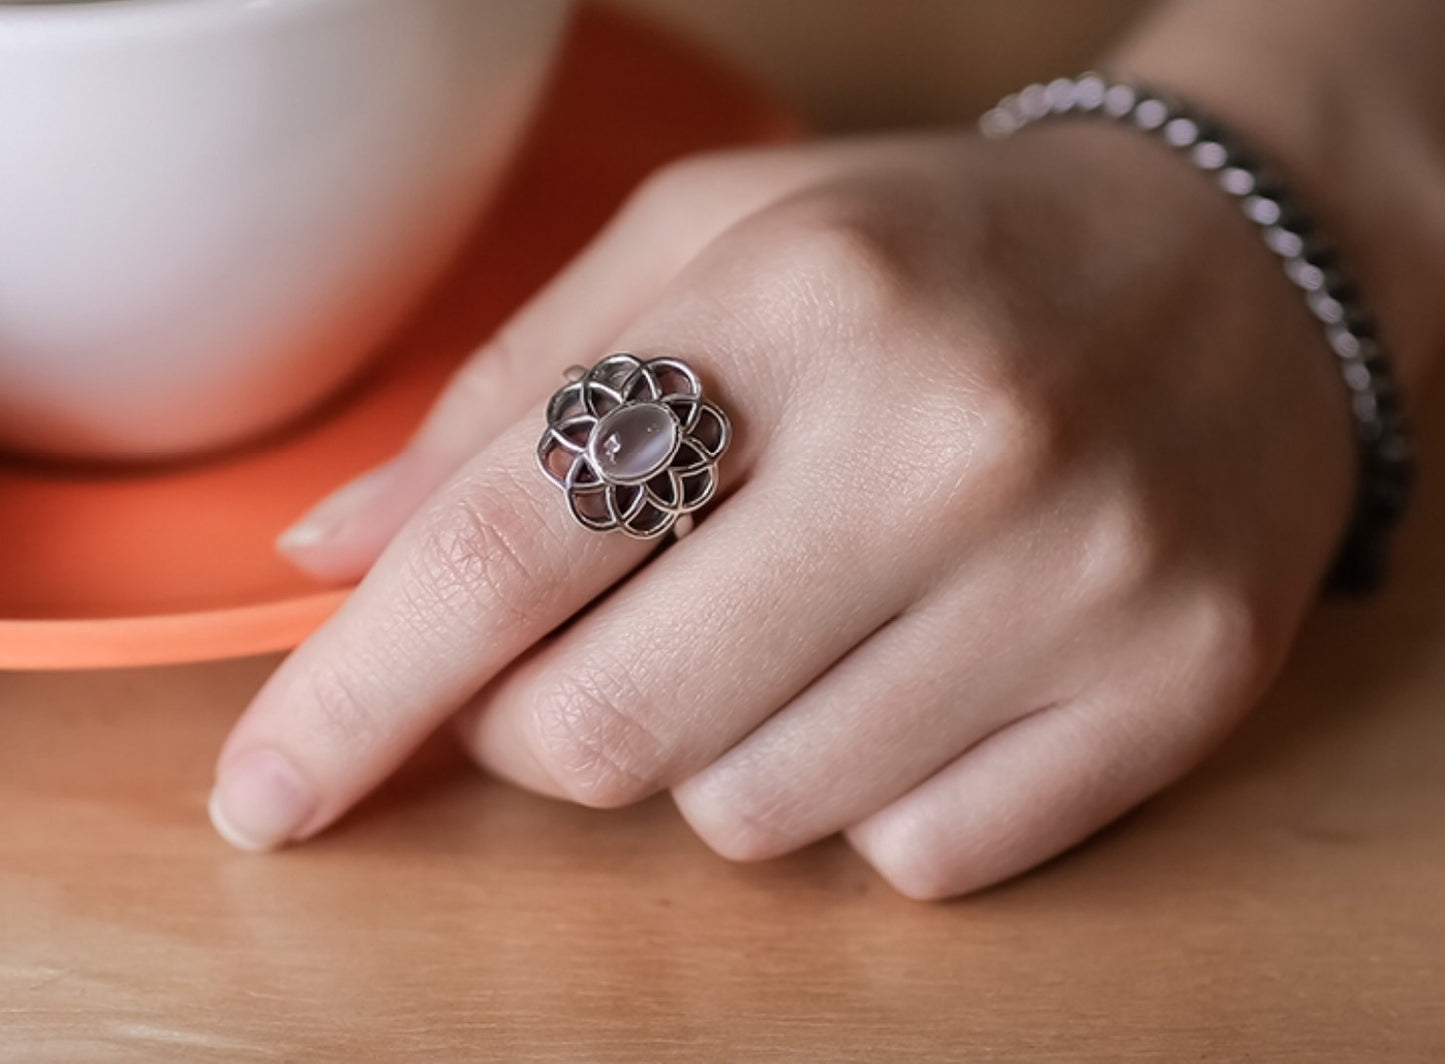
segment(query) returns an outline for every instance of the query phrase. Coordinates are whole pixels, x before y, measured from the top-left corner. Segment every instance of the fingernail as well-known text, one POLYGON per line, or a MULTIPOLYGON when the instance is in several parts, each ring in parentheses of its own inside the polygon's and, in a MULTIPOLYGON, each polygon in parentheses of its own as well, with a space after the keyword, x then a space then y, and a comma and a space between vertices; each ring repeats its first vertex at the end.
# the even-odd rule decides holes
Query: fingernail
POLYGON ((223 767, 210 798, 208 809, 213 826, 224 839, 239 849, 257 851, 273 849, 291 839, 311 815, 317 805, 315 796, 300 774, 286 758, 271 749, 257 749, 240 756, 223 767))
POLYGON ((335 534, 386 491, 396 474, 396 460, 394 459, 358 477, 321 501, 300 520, 280 534, 276 541, 276 548, 284 553, 308 550, 333 538, 335 534))

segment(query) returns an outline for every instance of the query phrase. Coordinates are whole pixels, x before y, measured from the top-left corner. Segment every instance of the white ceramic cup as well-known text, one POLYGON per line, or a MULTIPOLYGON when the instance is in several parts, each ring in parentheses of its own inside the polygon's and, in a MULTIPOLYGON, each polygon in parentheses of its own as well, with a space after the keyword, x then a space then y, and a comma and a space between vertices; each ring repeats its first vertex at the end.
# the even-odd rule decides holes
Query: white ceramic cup
POLYGON ((221 447, 291 419, 336 388, 376 350, 450 261, 515 151, 538 98, 563 22, 568 0, 0 0, 0 445, 66 456, 151 457, 221 447))

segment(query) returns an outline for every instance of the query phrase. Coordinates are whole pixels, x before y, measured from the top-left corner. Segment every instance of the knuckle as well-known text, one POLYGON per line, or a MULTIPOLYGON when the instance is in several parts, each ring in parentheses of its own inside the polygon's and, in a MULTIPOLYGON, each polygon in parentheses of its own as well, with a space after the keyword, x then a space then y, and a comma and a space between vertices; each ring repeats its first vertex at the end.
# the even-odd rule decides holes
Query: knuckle
POLYGON ((938 504, 949 528, 1016 509, 1035 500, 1060 480, 1076 453, 1064 415, 1045 398, 1017 385, 965 384, 954 400, 961 413, 954 416, 950 439, 941 441, 935 463, 943 463, 936 477, 938 504))
POLYGON ((1079 555, 1076 586, 1084 597, 1103 602, 1122 600, 1146 590, 1166 566, 1171 538, 1163 522, 1139 495, 1127 490, 1109 499, 1092 513, 1076 542, 1079 555))
POLYGON ((674 799, 695 832, 714 852, 729 860, 740 862, 755 862, 779 856, 797 847, 784 807, 775 794, 737 781, 723 781, 706 772, 675 790, 674 799))
POLYGON ((916 296, 919 274, 907 251, 908 241, 877 208, 844 195, 814 192, 783 204, 779 211, 775 241, 776 253, 770 256, 772 269, 760 271, 758 279, 768 297, 776 300, 779 287, 793 298, 794 305, 817 322, 835 330, 841 325, 854 330, 875 329, 879 322, 896 320, 916 296))
POLYGON ((1200 654, 1214 674, 1224 680, 1226 687, 1239 691, 1242 696, 1253 696, 1271 678, 1278 667, 1287 641, 1277 636, 1250 595, 1224 581, 1215 581, 1195 596, 1190 606, 1190 620, 1192 639, 1200 654))
POLYGON ((531 739, 535 758, 566 796, 580 804, 597 808, 617 807, 638 801, 658 790, 663 748, 659 737, 643 722, 647 711, 639 689, 617 670, 570 672, 556 677, 532 704, 531 739))
POLYGON ((536 627, 548 614, 549 589, 556 584, 544 560, 557 554, 538 538, 546 536, 549 525, 529 491, 518 484, 509 490, 493 487, 480 491, 463 484, 448 492, 442 502, 431 510, 420 529, 416 548, 406 555, 412 571, 404 584, 409 598, 407 613, 418 623, 447 624, 457 616, 485 615, 490 623, 536 627))
POLYGON ((1029 493, 1051 480, 1066 462, 1069 452, 1069 433, 1064 415, 1058 404, 1024 386, 1009 383, 993 385, 988 397, 981 400, 976 407, 980 420, 977 445, 979 449, 978 464, 1008 489, 1029 493))
POLYGON ((520 379, 528 361, 537 359, 539 345, 529 342, 523 334, 525 318, 514 317, 501 325, 484 344, 457 369, 447 388, 447 398, 454 397, 459 406, 471 411, 485 410, 495 403, 499 389, 520 379))
POLYGON ((963 892, 966 886, 951 862, 945 859, 944 840, 939 838, 936 831, 918 818, 894 817, 885 824, 872 825, 864 840, 854 839, 855 847, 882 878, 898 892, 911 899, 921 901, 942 900, 963 892))
POLYGON ((366 678, 354 675, 341 667, 321 664, 312 668, 306 678, 304 695, 296 701, 310 711, 302 718, 311 747, 328 751, 344 761, 374 749, 383 742, 384 727, 374 699, 365 697, 366 678))
POLYGON ((727 153, 723 151, 709 151, 683 156, 665 163, 651 171, 635 188, 624 205, 622 216, 671 218, 688 211, 707 189, 715 185, 726 165, 727 153))

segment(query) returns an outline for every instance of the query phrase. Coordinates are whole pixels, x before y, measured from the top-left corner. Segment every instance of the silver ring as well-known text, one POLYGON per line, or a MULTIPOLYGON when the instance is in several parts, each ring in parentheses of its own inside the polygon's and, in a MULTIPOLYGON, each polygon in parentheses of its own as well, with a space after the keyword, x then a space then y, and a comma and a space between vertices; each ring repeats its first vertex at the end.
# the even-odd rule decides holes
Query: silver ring
POLYGON ((553 395, 546 408, 547 426, 536 449, 537 463, 546 477, 564 491, 569 512, 580 525, 597 533, 618 530, 633 538, 652 539, 672 531, 681 518, 705 505, 718 489, 718 463, 731 441, 731 424, 722 410, 705 399, 699 375, 684 361, 674 358, 641 359, 623 352, 606 357, 591 368, 573 367, 567 372, 568 382, 553 395))

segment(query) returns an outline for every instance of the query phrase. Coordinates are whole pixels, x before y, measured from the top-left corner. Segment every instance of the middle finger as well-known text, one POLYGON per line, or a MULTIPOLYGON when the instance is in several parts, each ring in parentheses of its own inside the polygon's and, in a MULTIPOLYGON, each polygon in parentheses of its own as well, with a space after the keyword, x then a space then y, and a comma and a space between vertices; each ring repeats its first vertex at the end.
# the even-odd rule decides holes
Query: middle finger
POLYGON ((566 630, 483 692, 460 721, 465 742, 484 767, 532 789, 596 806, 626 805, 685 777, 720 756, 909 603, 919 593, 895 557, 881 558, 862 536, 821 535, 813 507, 795 504, 786 471, 760 467, 746 486, 694 534, 671 547, 566 630))

